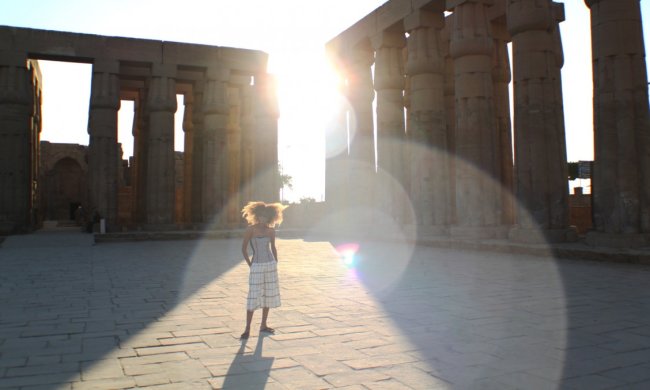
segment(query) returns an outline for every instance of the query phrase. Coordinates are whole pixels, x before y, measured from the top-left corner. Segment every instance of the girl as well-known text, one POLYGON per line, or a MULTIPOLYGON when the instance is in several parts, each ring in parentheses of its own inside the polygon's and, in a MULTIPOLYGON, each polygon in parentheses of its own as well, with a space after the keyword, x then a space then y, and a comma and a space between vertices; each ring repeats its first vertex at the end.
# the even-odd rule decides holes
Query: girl
POLYGON ((244 235, 242 246, 242 253, 250 268, 249 283, 249 291, 247 299, 247 311, 245 332, 240 335, 242 339, 248 338, 253 314, 256 309, 262 307, 262 317, 260 332, 274 333, 274 329, 267 325, 267 319, 270 308, 277 307, 281 305, 277 273, 277 252, 275 244, 275 232, 274 227, 282 222, 283 216, 283 210, 287 207, 279 203, 267 204, 263 202, 249 202, 242 210, 242 215, 249 224, 244 235), (252 260, 249 256, 248 248, 250 244, 252 252, 252 260))

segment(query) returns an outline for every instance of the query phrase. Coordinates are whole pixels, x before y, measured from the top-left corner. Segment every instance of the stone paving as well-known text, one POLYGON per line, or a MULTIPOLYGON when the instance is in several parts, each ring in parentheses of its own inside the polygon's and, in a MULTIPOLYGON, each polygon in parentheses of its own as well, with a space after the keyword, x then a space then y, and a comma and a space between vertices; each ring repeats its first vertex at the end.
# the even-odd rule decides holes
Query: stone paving
MULTIPOLYGON (((128 242, 93 245, 92 236, 68 230, 7 237, 0 249, 0 389, 218 389, 407 389, 649 389, 650 381, 650 266, 619 264, 520 255, 451 250, 395 243, 332 242, 312 237, 278 240, 283 307, 271 311, 269 324, 277 329, 276 334, 259 336, 256 330, 246 342, 238 339, 244 324, 248 269, 241 257, 239 239, 128 242), (343 259, 333 248, 351 254, 343 259)), ((259 313, 255 314, 254 329, 259 325, 259 313)))

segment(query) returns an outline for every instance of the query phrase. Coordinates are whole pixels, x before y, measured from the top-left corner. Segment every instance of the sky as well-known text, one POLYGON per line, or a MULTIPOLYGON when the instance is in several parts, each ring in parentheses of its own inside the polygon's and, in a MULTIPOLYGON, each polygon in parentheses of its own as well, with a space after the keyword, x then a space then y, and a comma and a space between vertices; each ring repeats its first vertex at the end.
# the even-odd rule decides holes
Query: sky
MULTIPOLYGON (((300 0, 185 0, 181 2, 166 0, 34 0, 28 1, 0 0, 0 25, 204 44, 262 50, 270 54, 269 71, 278 77, 279 123, 279 159, 284 173, 292 177, 293 188, 283 191, 284 198, 294 202, 305 196, 323 201, 325 158, 324 141, 325 127, 334 111, 336 91, 336 76, 326 58, 324 44, 386 1, 384 0, 330 0, 323 2, 300 0)), ((582 0, 564 0, 567 20, 561 24, 565 64, 562 72, 568 161, 593 160, 591 55, 589 11, 582 0)), ((55 142, 88 144, 87 115, 90 89, 91 67, 85 64, 42 62, 43 80, 43 130, 40 139, 55 142)), ((122 143, 126 157, 132 154, 131 124, 133 112, 133 103, 123 102, 119 115, 120 121, 118 139, 122 143)), ((182 149, 181 110, 177 111, 176 150, 182 149)), ((641 2, 644 19, 650 18, 650 4, 641 2)), ((649 28, 644 27, 645 44, 650 41, 649 28)))

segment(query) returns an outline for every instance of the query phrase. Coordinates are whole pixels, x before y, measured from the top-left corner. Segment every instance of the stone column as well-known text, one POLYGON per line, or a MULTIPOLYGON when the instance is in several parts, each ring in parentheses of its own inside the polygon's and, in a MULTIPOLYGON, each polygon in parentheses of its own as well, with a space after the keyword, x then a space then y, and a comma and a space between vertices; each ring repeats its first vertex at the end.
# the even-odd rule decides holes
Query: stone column
POLYGON ((89 217, 93 219, 96 212, 106 220, 106 226, 109 231, 116 229, 117 219, 118 166, 120 163, 118 154, 117 131, 117 119, 120 103, 119 62, 114 60, 96 59, 93 65, 88 130, 89 136, 88 159, 88 166, 90 205, 89 217))
POLYGON ((253 177, 254 179, 253 162, 254 158, 253 153, 255 121, 254 110, 254 90, 252 85, 243 85, 241 88, 242 99, 241 138, 242 144, 241 167, 241 179, 242 187, 241 191, 242 203, 246 203, 253 199, 253 177))
POLYGON ((203 97, 203 157, 202 178, 203 184, 202 195, 202 218, 204 222, 213 222, 220 226, 224 221, 218 218, 227 200, 226 171, 227 158, 226 153, 226 138, 228 115, 229 108, 227 98, 227 80, 229 76, 229 69, 222 66, 208 68, 203 97))
POLYGON ((278 201, 280 187, 278 161, 278 127, 277 123, 279 114, 275 92, 277 87, 275 81, 270 75, 264 74, 255 77, 255 120, 257 128, 254 134, 254 147, 253 152, 255 180, 253 193, 256 200, 271 202, 278 201))
POLYGON ((30 85, 30 77, 27 67, 27 58, 25 53, 0 51, 0 233, 12 233, 30 230, 30 211, 29 207, 31 194, 31 158, 30 154, 31 110, 33 96, 30 85))
POLYGON ((405 35, 401 30, 384 31, 371 39, 375 52, 374 87, 377 99, 377 133, 376 138, 378 177, 377 187, 375 193, 378 197, 378 207, 382 210, 390 210, 395 221, 402 221, 404 216, 401 207, 405 199, 399 197, 399 193, 403 191, 400 187, 404 182, 405 170, 403 164, 403 151, 406 141, 404 114, 404 98, 405 76, 402 55, 402 51, 405 45, 405 35))
POLYGON ((29 60, 27 66, 30 79, 31 106, 30 111, 30 134, 29 138, 30 150, 30 190, 28 207, 30 219, 29 224, 31 228, 36 228, 42 226, 43 216, 43 210, 40 209, 41 201, 41 192, 38 182, 41 176, 40 169, 40 135, 42 128, 42 76, 36 60, 29 60))
POLYGON ((203 191, 204 185, 203 180, 204 162, 203 158, 204 152, 204 123, 203 102, 204 88, 205 86, 203 82, 196 82, 193 86, 193 98, 192 113, 193 137, 192 170, 191 174, 192 190, 191 197, 192 201, 191 208, 191 219, 193 223, 200 224, 207 222, 204 218, 203 213, 204 195, 203 191))
POLYGON ((410 169, 410 192, 420 234, 440 234, 445 233, 450 221, 450 208, 449 199, 450 195, 447 121, 445 109, 444 83, 445 61, 442 49, 441 30, 444 26, 443 8, 433 12, 420 10, 404 19, 404 27, 409 32, 408 43, 408 57, 406 67, 410 80, 409 139, 411 145, 408 158, 410 169))
POLYGON ((227 224, 229 228, 233 228, 238 227, 241 220, 242 220, 240 211, 243 206, 240 199, 241 195, 241 175, 242 135, 240 118, 241 110, 241 99, 238 86, 230 86, 228 89, 229 117, 227 127, 227 145, 226 149, 227 161, 227 201, 226 205, 227 209, 227 224))
POLYGON ((184 113, 183 120, 184 142, 184 153, 183 194, 183 223, 190 223, 192 220, 192 198, 193 176, 192 177, 194 157, 193 154, 194 140, 193 103, 193 99, 194 95, 191 93, 186 93, 184 96, 184 113))
POLYGON ((452 229, 452 235, 464 238, 505 236, 506 232, 501 225, 502 217, 501 190, 499 185, 500 169, 498 134, 495 123, 496 117, 492 76, 493 39, 485 10, 490 1, 458 1, 454 11, 454 22, 451 34, 450 53, 454 60, 456 121, 456 153, 457 157, 456 172, 456 225, 452 229))
POLYGON ((135 220, 138 224, 142 224, 146 223, 146 203, 147 151, 147 133, 148 133, 146 116, 146 90, 142 89, 138 91, 138 96, 134 102, 134 116, 132 133, 134 138, 134 161, 135 167, 131 170, 135 173, 133 181, 134 185, 133 206, 135 220))
POLYGON ((592 51, 594 90, 594 139, 595 159, 592 183, 593 201, 593 225, 596 232, 588 235, 587 242, 598 245, 631 246, 647 246, 650 229, 650 128, 648 114, 648 89, 645 56, 639 0, 585 0, 591 11, 592 51))
MULTIPOLYGON (((348 106, 342 97, 338 103, 336 119, 331 122, 330 127, 326 128, 325 149, 326 156, 325 177, 325 199, 328 210, 332 213, 346 209, 348 205, 349 190, 348 141, 348 106)), ((339 91, 342 96, 345 92, 344 80, 339 79, 339 91)))
POLYGON ((502 198, 502 224, 511 226, 514 222, 514 174, 512 133, 510 109, 510 94, 511 70, 507 43, 511 40, 504 22, 496 22, 491 24, 494 39, 493 66, 492 72, 494 85, 494 95, 496 118, 495 117, 498 135, 500 166, 500 181, 503 193, 502 198))
POLYGON ((516 177, 518 204, 516 226, 510 233, 510 238, 515 241, 534 242, 542 240, 560 242, 575 238, 575 233, 568 229, 568 176, 560 71, 563 63, 562 52, 554 33, 557 26, 551 0, 509 0, 507 10, 508 27, 513 41, 514 94, 516 177))
POLYGON ((170 228, 174 221, 175 187, 174 125, 174 115, 177 108, 176 92, 175 88, 176 64, 154 64, 152 71, 152 76, 147 96, 148 119, 147 152, 146 200, 147 206, 147 214, 146 223, 155 228, 170 228))
MULTIPOLYGON (((372 102, 374 98, 374 93, 371 69, 374 59, 374 53, 369 44, 359 47, 345 57, 347 64, 346 72, 347 82, 347 97, 350 103, 349 121, 350 125, 349 134, 349 199, 351 208, 361 208, 373 205, 375 196, 373 189, 375 174, 374 125, 372 102)), ((371 223, 370 219, 359 223, 371 223)))
POLYGON ((455 103, 455 89, 454 62, 449 52, 450 44, 450 36, 453 25, 454 15, 446 16, 445 26, 441 31, 441 49, 444 60, 444 108, 446 115, 447 137, 447 145, 449 169, 449 212, 450 224, 455 224, 456 220, 456 198, 455 194, 456 186, 456 180, 455 137, 456 116, 455 103))

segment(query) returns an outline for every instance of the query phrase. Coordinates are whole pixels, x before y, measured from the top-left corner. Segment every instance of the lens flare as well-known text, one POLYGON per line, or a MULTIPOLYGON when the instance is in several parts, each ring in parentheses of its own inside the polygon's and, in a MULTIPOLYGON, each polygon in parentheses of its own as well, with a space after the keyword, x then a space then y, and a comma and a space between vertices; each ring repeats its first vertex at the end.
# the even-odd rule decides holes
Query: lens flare
POLYGON ((347 268, 354 268, 357 260, 356 255, 359 249, 359 245, 356 243, 348 243, 344 244, 338 245, 335 249, 341 258, 341 260, 347 268))

